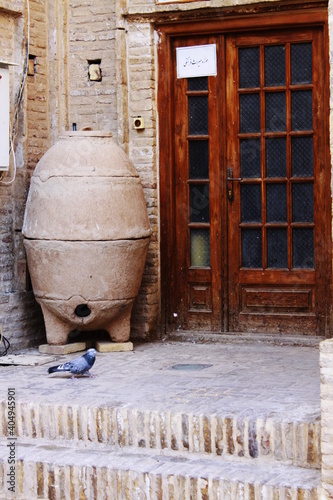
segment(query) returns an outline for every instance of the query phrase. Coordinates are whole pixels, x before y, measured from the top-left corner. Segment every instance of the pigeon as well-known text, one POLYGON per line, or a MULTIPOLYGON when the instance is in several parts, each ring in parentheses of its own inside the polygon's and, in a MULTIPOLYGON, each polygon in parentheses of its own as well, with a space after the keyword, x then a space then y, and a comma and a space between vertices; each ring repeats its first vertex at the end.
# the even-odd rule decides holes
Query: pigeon
POLYGON ((90 378, 92 376, 89 371, 94 364, 95 360, 95 353, 96 353, 95 349, 91 348, 85 354, 79 358, 73 360, 56 366, 50 367, 47 372, 50 374, 57 372, 70 372, 72 375, 72 381, 75 375, 79 375, 88 374, 90 378))

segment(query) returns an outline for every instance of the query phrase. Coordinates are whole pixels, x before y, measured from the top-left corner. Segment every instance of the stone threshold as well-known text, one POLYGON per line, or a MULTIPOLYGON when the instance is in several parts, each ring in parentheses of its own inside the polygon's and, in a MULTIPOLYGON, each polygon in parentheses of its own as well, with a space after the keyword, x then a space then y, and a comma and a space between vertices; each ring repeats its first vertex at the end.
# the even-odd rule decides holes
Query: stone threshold
POLYGON ((193 331, 178 330, 167 333, 163 338, 164 341, 173 341, 199 343, 220 343, 243 344, 251 343, 252 344, 258 343, 285 346, 294 346, 319 348, 319 343, 327 339, 322 336, 299 335, 277 334, 266 334, 246 332, 233 332, 225 333, 201 332, 193 331))
MULTIPOLYGON (((56 443, 38 443, 20 442, 16 448, 16 500, 31 498, 60 498, 64 500, 75 498, 86 499, 99 498, 123 500, 139 498, 143 499, 154 498, 190 500, 196 498, 233 500, 247 498, 306 498, 310 500, 320 500, 320 472, 271 462, 267 463, 257 460, 251 463, 245 459, 215 458, 202 455, 191 456, 178 453, 155 452, 129 449, 102 449, 91 444, 80 448, 73 444, 60 446, 56 443)), ((7 489, 6 480, 8 465, 4 457, 0 458, 0 491, 5 492, 1 499, 13 498, 7 489)), ((1 443, 0 448, 0 456, 5 457, 8 453, 7 443, 1 443)))

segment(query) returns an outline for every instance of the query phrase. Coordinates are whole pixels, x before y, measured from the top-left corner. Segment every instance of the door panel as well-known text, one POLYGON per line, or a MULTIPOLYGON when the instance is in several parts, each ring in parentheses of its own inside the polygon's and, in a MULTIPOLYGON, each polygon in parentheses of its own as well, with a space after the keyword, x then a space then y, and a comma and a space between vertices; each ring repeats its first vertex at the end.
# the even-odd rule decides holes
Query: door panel
POLYGON ((229 175, 228 188, 232 183, 233 197, 228 206, 229 316, 229 329, 237 331, 257 331, 309 333, 324 332, 325 301, 321 294, 324 287, 323 264, 327 258, 323 245, 316 244, 324 235, 322 203, 325 198, 325 188, 321 174, 324 158, 317 145, 319 139, 324 133, 322 127, 326 117, 320 115, 323 111, 321 70, 323 66, 321 33, 315 29, 301 32, 277 34, 273 36, 230 36, 227 41, 227 59, 231 70, 227 76, 228 122, 233 124, 228 140, 228 164, 235 180, 229 175))
MULTIPOLYGON (((221 330, 221 237, 220 223, 221 219, 221 198, 220 181, 221 169, 220 154, 221 144, 220 140, 219 109, 217 102, 219 92, 219 79, 215 77, 198 77, 192 78, 175 79, 174 93, 175 97, 174 119, 175 123, 175 215, 177 236, 176 269, 176 302, 173 309, 176 313, 175 323, 182 328, 206 329, 216 331, 221 330)), ((217 37, 197 38, 176 41, 173 48, 205 44, 217 44, 217 37)))
POLYGON ((277 332, 325 335, 328 321, 330 258, 330 214, 329 167, 327 163, 327 104, 325 98, 325 53, 322 29, 301 29, 259 33, 227 34, 172 38, 173 69, 176 65, 176 47, 216 44, 218 65, 217 76, 177 79, 174 69, 172 92, 173 114, 171 194, 170 238, 172 242, 169 319, 174 328, 217 331, 277 332))

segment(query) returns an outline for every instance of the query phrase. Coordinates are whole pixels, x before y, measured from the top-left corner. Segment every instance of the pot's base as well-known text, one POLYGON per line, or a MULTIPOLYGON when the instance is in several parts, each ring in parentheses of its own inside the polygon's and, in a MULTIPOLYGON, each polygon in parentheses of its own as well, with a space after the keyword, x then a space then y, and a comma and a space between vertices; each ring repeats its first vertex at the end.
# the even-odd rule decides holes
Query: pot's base
POLYGON ((104 302, 88 302, 88 304, 80 304, 81 308, 76 307, 73 313, 73 306, 65 301, 37 299, 41 306, 44 318, 47 342, 51 345, 66 345, 70 332, 76 329, 84 331, 103 330, 107 331, 110 337, 113 342, 127 342, 130 337, 130 322, 133 300, 125 301, 108 302, 107 307, 104 302), (104 315, 99 314, 104 308, 104 315), (68 308, 72 311, 70 315, 68 313, 68 308), (105 308, 108 309, 106 314, 105 308))

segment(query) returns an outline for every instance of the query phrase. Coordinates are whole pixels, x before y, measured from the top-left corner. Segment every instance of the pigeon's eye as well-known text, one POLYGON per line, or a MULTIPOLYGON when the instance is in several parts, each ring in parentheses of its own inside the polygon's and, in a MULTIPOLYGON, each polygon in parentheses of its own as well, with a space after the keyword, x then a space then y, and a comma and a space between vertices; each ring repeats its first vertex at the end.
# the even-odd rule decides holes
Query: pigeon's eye
POLYGON ((91 313, 91 311, 87 304, 79 304, 75 309, 75 314, 79 317, 86 317, 90 315, 91 313))

